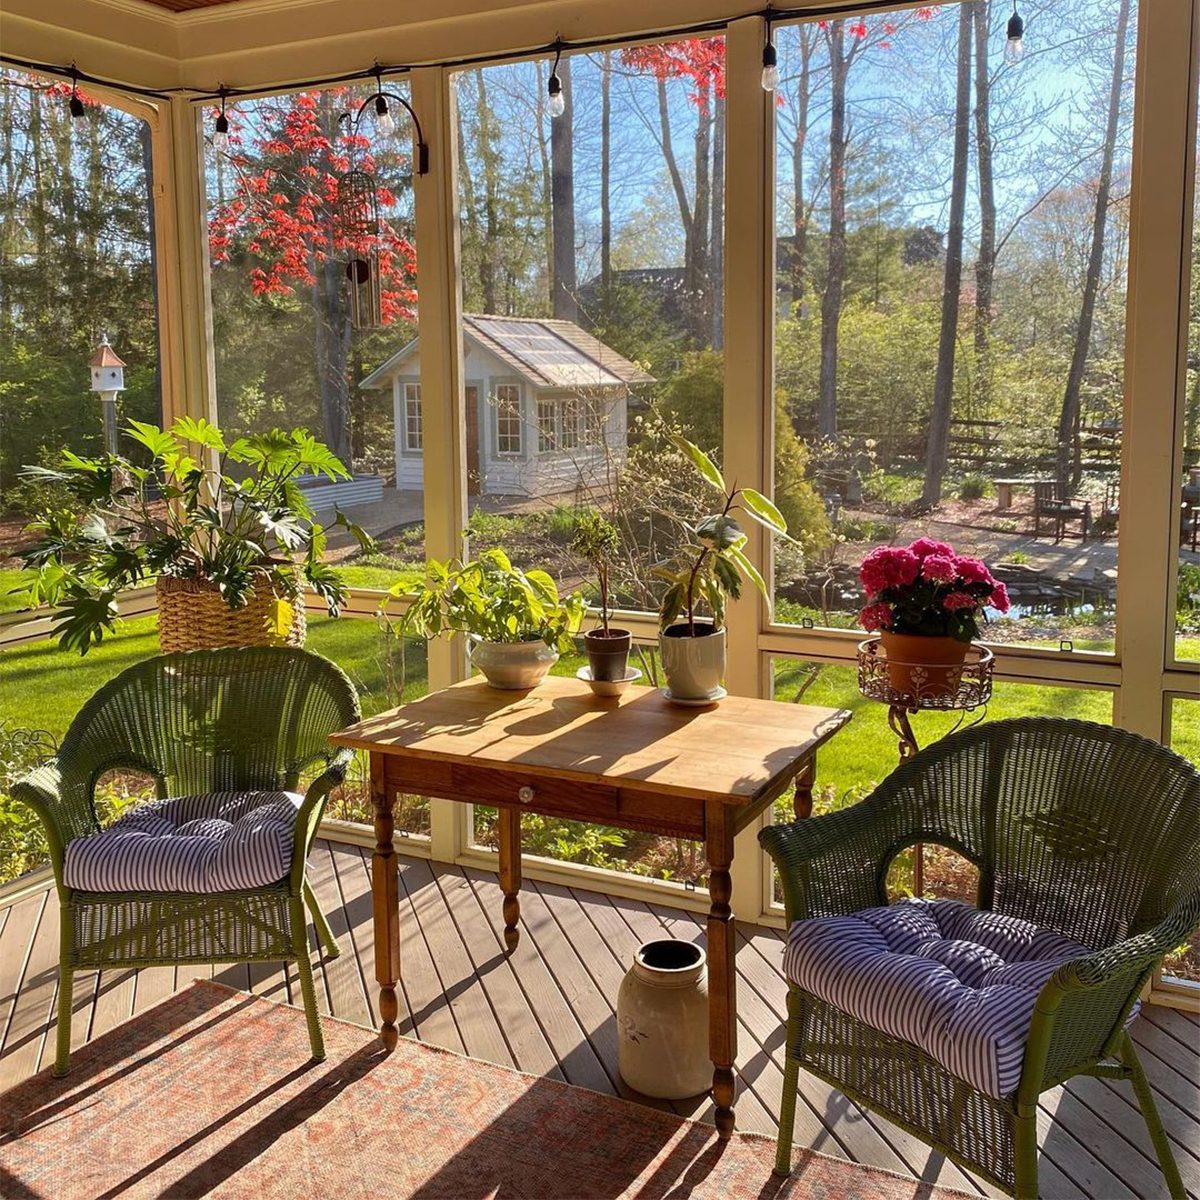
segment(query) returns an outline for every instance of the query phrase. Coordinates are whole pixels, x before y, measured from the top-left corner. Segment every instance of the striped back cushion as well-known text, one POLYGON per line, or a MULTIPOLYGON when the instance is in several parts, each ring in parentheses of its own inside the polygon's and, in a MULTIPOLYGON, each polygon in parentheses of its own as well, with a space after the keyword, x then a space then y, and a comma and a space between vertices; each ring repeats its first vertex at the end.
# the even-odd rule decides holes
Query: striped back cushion
POLYGON ((984 912, 951 900, 910 900, 848 916, 822 917, 793 923, 784 956, 785 975, 799 987, 882 1032, 923 1049, 949 1071, 989 1096, 1006 1097, 1017 1089, 1037 994, 1062 962, 1089 952, 1087 947, 1056 932, 995 912, 984 912))
POLYGON ((92 892, 164 892, 211 893, 259 887, 280 881, 290 872, 296 815, 303 798, 298 792, 220 792, 158 800, 135 807, 104 831, 69 842, 65 858, 64 881, 69 887, 92 892))

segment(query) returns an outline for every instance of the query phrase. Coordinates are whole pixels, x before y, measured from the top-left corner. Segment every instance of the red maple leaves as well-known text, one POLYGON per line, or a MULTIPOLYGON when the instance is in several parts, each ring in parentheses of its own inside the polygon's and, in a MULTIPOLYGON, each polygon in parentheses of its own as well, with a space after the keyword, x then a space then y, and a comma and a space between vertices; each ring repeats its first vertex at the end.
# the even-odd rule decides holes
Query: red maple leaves
POLYGON ((209 242, 213 263, 229 262, 240 251, 250 257, 249 281, 255 295, 292 295, 299 286, 313 286, 329 259, 346 260, 375 250, 381 262, 383 322, 415 318, 416 252, 410 238, 396 230, 386 216, 398 206, 395 193, 382 183, 375 188, 381 219, 377 232, 363 233, 346 220, 337 203, 339 177, 353 165, 371 174, 377 170, 369 139, 335 120, 341 106, 355 102, 348 89, 338 88, 322 94, 302 93, 254 103, 252 113, 241 115, 236 108, 229 108, 229 148, 223 166, 233 169, 232 194, 212 207, 209 222, 209 242))

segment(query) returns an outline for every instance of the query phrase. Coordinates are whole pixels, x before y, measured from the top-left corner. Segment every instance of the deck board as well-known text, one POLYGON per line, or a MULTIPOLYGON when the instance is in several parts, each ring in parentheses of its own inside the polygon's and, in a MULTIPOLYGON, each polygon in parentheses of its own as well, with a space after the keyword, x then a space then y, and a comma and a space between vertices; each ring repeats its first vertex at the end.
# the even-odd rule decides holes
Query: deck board
MULTIPOLYGON (((494 874, 401 857, 401 1032, 451 1050, 706 1119, 707 1102, 651 1102, 628 1091, 617 1073, 616 996, 631 955, 640 941, 663 935, 704 941, 704 919, 689 912, 526 879, 521 894, 524 932, 513 956, 502 955, 501 893, 494 874)), ((1114 1200, 1165 1195, 1153 1151, 1128 1086, 1112 1080, 1080 1079, 1042 1096, 1042 1188, 1046 1195, 1114 1200)), ((0 1089, 8 1087, 52 1061, 57 980, 57 905, 52 894, 42 891, 0 910, 0 1089)), ((368 1026, 377 1019, 368 853, 354 846, 319 840, 310 862, 310 877, 342 952, 336 960, 321 956, 315 967, 320 1010, 368 1026)), ((772 1135, 782 1091, 786 990, 779 971, 782 940, 777 930, 738 923, 739 1127, 772 1135)), ((862 1111, 823 1082, 802 1072, 795 1144, 978 1192, 985 1188, 886 1121, 862 1111)), ((300 999, 295 970, 240 965, 191 968, 158 968, 80 974, 73 993, 73 1043, 79 1046, 199 978, 213 978, 276 1000, 300 999)), ((1150 1006, 1132 1030, 1191 1197, 1200 1200, 1200 1018, 1177 1010, 1150 1006)))

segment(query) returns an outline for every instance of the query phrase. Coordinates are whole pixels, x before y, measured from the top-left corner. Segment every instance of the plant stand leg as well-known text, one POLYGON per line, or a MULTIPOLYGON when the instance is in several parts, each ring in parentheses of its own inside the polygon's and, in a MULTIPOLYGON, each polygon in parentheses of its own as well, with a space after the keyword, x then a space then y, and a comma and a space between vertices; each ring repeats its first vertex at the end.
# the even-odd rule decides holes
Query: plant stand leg
POLYGON ((519 942, 520 901, 519 895, 522 882, 521 843, 521 814, 519 810, 503 807, 498 809, 499 855, 499 878, 503 895, 504 939, 508 952, 514 950, 519 942))
POLYGON ((386 759, 382 754, 370 753, 370 783, 376 841, 371 870, 376 978, 379 985, 380 1038, 386 1050, 394 1049, 398 1041, 398 1002, 396 990, 400 971, 400 924, 398 863, 392 842, 394 830, 394 791, 385 784, 386 759))
POLYGON ((734 845, 734 806, 711 801, 706 804, 706 852, 709 869, 710 910, 707 922, 707 944, 709 980, 710 1057, 713 1064, 712 1096, 715 1108, 714 1121, 721 1141, 729 1140, 734 1129, 736 1084, 733 1069, 737 1052, 735 951, 736 933, 731 905, 732 891, 731 867, 734 845))
MULTIPOLYGON (((908 709, 902 705, 890 705, 888 716, 889 726, 898 738, 898 747, 901 763, 906 762, 918 752, 919 748, 909 717, 910 712, 916 713, 917 709, 908 709)), ((920 898, 924 893, 923 873, 923 845, 919 843, 913 846, 913 895, 920 898)))
POLYGON ((312 916, 318 938, 329 958, 337 958, 341 952, 327 919, 320 907, 308 879, 306 877, 303 883, 303 896, 305 904, 312 916))
POLYGON ((1121 1060, 1129 1070, 1135 1093, 1154 1146, 1172 1200, 1186 1200, 1186 1194, 1180 1173, 1142 1066, 1131 1039, 1126 1032, 1118 1052, 1121 1060))
POLYGON ((303 899, 294 896, 290 903, 293 949, 295 955, 313 1060, 318 1062, 324 1060, 326 1056, 316 999, 315 988, 307 936, 307 927, 303 899))
POLYGON ((791 1171, 791 1156, 798 1088, 799 1061, 793 1050, 799 1035, 800 1003, 796 988, 789 983, 788 996, 788 1018, 785 1045, 785 1066, 782 1097, 778 1129, 777 1152, 774 1173, 779 1176, 788 1176, 791 1171))

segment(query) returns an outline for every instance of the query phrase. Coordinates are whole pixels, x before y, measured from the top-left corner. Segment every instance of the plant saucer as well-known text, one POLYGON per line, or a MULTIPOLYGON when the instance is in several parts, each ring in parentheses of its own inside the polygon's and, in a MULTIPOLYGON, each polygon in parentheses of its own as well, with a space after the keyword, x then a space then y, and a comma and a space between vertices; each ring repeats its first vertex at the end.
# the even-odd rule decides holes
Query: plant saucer
POLYGON ((610 681, 596 680, 592 678, 590 666, 582 666, 576 673, 577 678, 587 683, 595 695, 603 697, 612 697, 619 696, 631 685, 642 677, 642 672, 638 668, 629 667, 623 679, 610 681))
POLYGON ((661 689, 663 695, 669 702, 679 706, 702 708, 715 706, 729 694, 724 687, 718 687, 710 697, 704 698, 689 698, 675 697, 667 687, 661 689))

